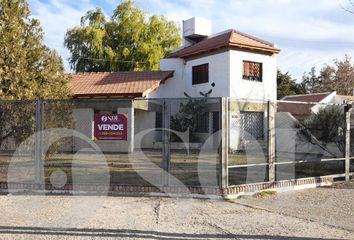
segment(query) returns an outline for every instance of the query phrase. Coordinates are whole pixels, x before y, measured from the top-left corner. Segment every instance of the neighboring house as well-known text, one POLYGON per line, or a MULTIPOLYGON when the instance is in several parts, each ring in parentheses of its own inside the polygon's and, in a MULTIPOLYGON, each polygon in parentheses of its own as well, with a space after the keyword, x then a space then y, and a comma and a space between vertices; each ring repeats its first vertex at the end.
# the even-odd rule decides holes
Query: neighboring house
POLYGON ((287 134, 280 134, 278 135, 293 136, 289 139, 294 139, 296 144, 293 146, 286 141, 277 141, 277 150, 278 158, 287 158, 286 153, 292 153, 295 159, 315 159, 320 156, 325 157, 341 156, 342 154, 335 143, 329 143, 324 146, 312 135, 310 131, 303 131, 301 127, 301 120, 305 119, 318 112, 320 108, 324 108, 330 104, 341 104, 350 102, 354 102, 354 96, 349 96, 337 95, 336 91, 322 93, 287 96, 286 96, 279 101, 277 105, 276 122, 276 130, 280 133, 282 132, 287 134), (291 150, 288 149, 290 146, 291 150))
MULTIPOLYGON (((70 83, 75 98, 124 98, 133 99, 127 107, 116 109, 97 109, 93 106, 88 106, 80 114, 91 121, 96 113, 128 113, 129 137, 126 145, 132 146, 134 134, 149 127, 154 127, 160 125, 156 122, 161 120, 161 112, 155 108, 155 113, 151 112, 152 106, 137 107, 138 98, 154 99, 169 98, 185 98, 185 93, 192 97, 201 97, 200 92, 204 93, 212 90, 210 97, 230 97, 234 100, 253 100, 261 102, 244 108, 237 103, 230 101, 230 123, 233 129, 247 129, 255 139, 260 140, 264 139, 266 135, 266 101, 277 99, 276 71, 277 65, 276 61, 279 50, 275 45, 268 42, 235 30, 230 30, 217 34, 211 35, 211 25, 210 21, 198 18, 193 18, 183 22, 183 46, 160 61, 160 71, 140 72, 92 73, 72 74, 72 79, 70 83)), ((216 131, 215 127, 219 119, 219 108, 211 106, 209 114, 202 115, 200 122, 204 126, 199 128, 205 137, 200 139, 201 143, 207 136, 216 131)), ((158 137, 145 142, 144 148, 154 147, 154 142, 159 141, 158 137)), ((229 143, 236 150, 244 133, 240 138, 229 143)), ((110 146, 105 149, 117 151, 117 141, 110 146)), ((171 110, 171 115, 178 113, 179 102, 171 110)), ((87 128, 85 132, 88 136, 92 136, 92 129, 87 128)), ((118 148, 123 150, 126 146, 120 143, 123 147, 118 148)), ((104 141, 103 146, 110 145, 104 141)), ((134 151, 132 147, 129 151, 134 151)))
POLYGON ((283 97, 277 105, 277 112, 287 112, 289 113, 298 119, 301 119, 309 116, 314 113, 317 113, 319 109, 328 106, 325 104, 341 104, 354 102, 354 96, 350 96, 338 95, 335 90, 331 92, 319 93, 287 96, 283 97))
POLYGON ((287 96, 283 97, 277 105, 277 112, 288 112, 296 118, 301 119, 309 116, 313 113, 317 112, 319 108, 325 106, 324 104, 332 103, 336 103, 336 91, 320 93, 287 96))
POLYGON ((354 96, 353 96, 337 95, 336 98, 336 102, 339 103, 354 103, 354 96))

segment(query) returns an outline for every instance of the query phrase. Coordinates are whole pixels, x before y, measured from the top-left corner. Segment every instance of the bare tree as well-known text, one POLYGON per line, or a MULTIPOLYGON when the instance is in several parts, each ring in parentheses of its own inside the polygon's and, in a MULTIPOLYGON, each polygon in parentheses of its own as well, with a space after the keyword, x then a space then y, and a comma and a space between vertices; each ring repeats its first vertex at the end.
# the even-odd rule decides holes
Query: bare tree
POLYGON ((345 5, 344 5, 340 3, 340 4, 342 8, 343 9, 348 12, 352 14, 354 14, 354 0, 347 0, 348 3, 345 5))

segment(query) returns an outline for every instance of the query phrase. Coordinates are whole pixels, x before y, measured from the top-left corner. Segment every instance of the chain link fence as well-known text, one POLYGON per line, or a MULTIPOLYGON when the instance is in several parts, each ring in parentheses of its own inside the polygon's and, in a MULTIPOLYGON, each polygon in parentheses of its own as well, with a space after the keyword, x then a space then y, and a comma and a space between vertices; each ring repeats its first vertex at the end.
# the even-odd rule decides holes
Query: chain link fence
POLYGON ((0 101, 0 181, 5 182, 9 181, 16 182, 27 182, 31 181, 30 175, 34 172, 35 160, 34 150, 35 148, 35 143, 34 139, 27 140, 30 136, 34 134, 36 129, 36 102, 32 101, 0 101), (24 141, 26 141, 26 146, 17 151, 14 151, 19 148, 24 141), (9 174, 10 167, 12 170, 12 174, 9 174))
MULTIPOLYGON (((0 101, 0 182, 42 183, 55 185, 60 188, 68 184, 99 184, 108 180, 110 184, 142 186, 199 186, 221 188, 238 185, 333 175, 343 178, 345 173, 347 124, 344 105, 279 101, 275 102, 257 101, 250 101, 228 98, 185 98, 181 99, 91 99, 28 101, 0 101), (65 129, 64 134, 54 129, 65 129)), ((350 124, 350 172, 354 171, 354 117, 351 113, 350 124)))
POLYGON ((279 101, 277 105, 276 122, 276 139, 278 140, 276 146, 276 172, 277 180, 295 179, 311 177, 316 177, 328 175, 336 175, 344 173, 346 119, 343 105, 312 103, 283 102, 279 101))

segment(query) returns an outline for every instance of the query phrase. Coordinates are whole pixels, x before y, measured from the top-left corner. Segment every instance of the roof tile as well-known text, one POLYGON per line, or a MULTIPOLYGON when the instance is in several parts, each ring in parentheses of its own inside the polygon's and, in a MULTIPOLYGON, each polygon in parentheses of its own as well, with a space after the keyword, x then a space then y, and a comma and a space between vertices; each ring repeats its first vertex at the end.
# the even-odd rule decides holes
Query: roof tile
POLYGON ((144 72, 116 72, 110 73, 106 72, 100 73, 80 73, 71 75, 70 87, 75 97, 92 96, 113 96, 122 97, 126 96, 143 97, 150 92, 155 90, 158 86, 169 78, 173 76, 173 71, 148 71, 144 72))
POLYGON ((235 47, 244 48, 252 50, 257 50, 274 53, 279 53, 280 49, 276 48, 273 44, 241 32, 232 29, 223 33, 209 37, 191 46, 183 48, 172 53, 165 58, 182 58, 191 56, 214 50, 225 47, 235 47))

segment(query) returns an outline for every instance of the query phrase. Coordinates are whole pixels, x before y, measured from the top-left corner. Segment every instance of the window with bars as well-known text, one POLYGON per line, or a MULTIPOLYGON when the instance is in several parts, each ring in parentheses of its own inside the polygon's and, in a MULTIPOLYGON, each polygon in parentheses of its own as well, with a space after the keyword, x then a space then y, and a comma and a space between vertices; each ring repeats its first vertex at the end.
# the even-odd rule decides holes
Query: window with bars
POLYGON ((193 66, 192 69, 192 84, 195 85, 204 83, 208 83, 209 81, 209 64, 201 64, 203 65, 193 66))
POLYGON ((242 112, 241 111, 240 116, 241 139, 246 140, 252 140, 252 138, 256 139, 257 140, 263 140, 264 138, 264 113, 262 112, 242 112))
POLYGON ((205 113, 199 116, 198 117, 196 123, 196 132, 201 133, 208 133, 209 131, 209 113, 205 113))
POLYGON ((243 79, 248 80, 262 82, 262 63, 256 62, 247 61, 243 61, 243 79))

